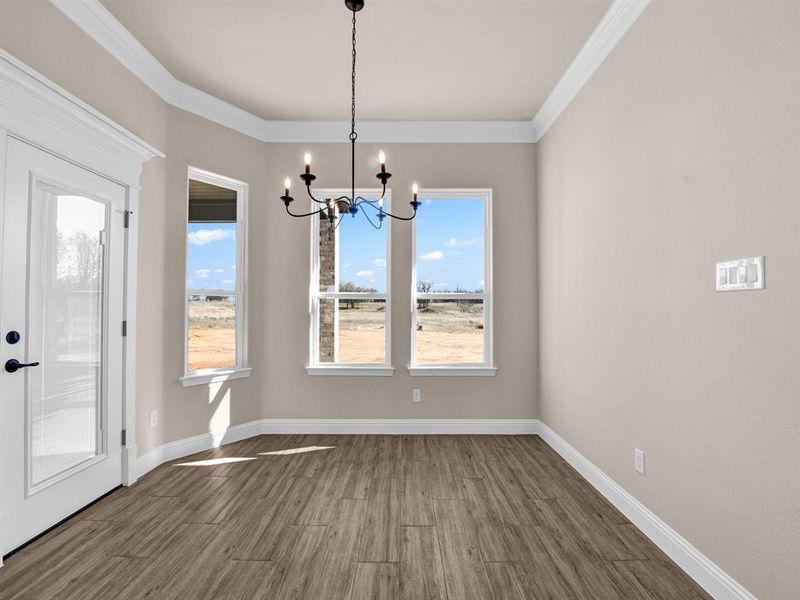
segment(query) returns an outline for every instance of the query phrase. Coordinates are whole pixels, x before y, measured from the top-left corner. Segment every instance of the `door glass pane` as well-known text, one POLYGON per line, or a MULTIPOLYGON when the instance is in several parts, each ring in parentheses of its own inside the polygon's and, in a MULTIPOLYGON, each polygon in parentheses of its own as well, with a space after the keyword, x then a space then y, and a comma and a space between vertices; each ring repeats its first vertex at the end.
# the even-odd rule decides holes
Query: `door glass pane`
POLYGON ((31 207, 29 292, 28 361, 40 361, 40 366, 25 370, 28 382, 31 482, 33 486, 59 474, 102 452, 103 362, 105 271, 107 207, 104 203, 38 183, 31 207))
POLYGON ((236 366, 236 297, 205 295, 191 295, 188 299, 188 371, 223 368, 236 366))
POLYGON ((416 360, 417 364, 429 364, 484 363, 484 313, 482 300, 466 299, 439 300, 434 299, 417 299, 416 360))

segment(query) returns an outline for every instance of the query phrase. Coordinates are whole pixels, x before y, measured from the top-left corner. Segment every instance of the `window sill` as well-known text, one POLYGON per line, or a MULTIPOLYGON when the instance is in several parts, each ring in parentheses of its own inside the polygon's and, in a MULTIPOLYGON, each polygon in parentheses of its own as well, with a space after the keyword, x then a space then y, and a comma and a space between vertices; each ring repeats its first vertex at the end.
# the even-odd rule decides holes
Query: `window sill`
POLYGON ((315 365, 306 367, 307 375, 318 376, 356 376, 360 377, 381 376, 386 377, 393 376, 394 372, 394 367, 381 365, 354 366, 350 365, 315 365))
POLYGON ((242 367, 240 368, 222 369, 205 372, 197 372, 186 375, 180 378, 179 381, 182 387, 187 387, 222 382, 239 379, 248 378, 252 372, 252 368, 242 367))
POLYGON ((449 377, 453 376, 460 377, 492 377, 496 375, 497 367, 473 366, 428 366, 410 365, 408 368, 409 375, 413 377, 435 376, 444 377, 449 377))

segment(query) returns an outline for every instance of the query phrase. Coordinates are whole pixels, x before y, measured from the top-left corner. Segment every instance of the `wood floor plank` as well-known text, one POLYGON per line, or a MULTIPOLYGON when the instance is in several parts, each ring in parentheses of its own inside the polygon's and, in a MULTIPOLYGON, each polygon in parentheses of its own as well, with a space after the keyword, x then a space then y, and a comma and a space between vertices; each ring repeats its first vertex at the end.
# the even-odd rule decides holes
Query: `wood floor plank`
POLYGON ((523 584, 516 571, 515 563, 505 562, 486 563, 487 574, 496 598, 504 600, 529 600, 524 588, 523 584))
POLYGON ((438 533, 435 527, 403 527, 400 560, 400 599, 405 600, 446 600, 447 595, 438 537, 438 533))
POLYGON ((400 524, 406 526, 430 526, 435 525, 435 518, 432 494, 428 478, 410 477, 403 480, 403 489, 400 508, 400 524))
POLYGON ((292 543, 290 536, 295 530, 293 528, 314 489, 314 480, 307 478, 293 478, 284 480, 284 484, 274 490, 274 494, 266 498, 250 499, 246 501, 248 506, 242 507, 234 519, 223 525, 223 529, 228 530, 228 538, 231 544, 237 546, 231 557, 240 560, 278 560, 292 543))
POLYGON ((280 578, 280 585, 277 592, 271 596, 264 596, 264 600, 302 600, 304 591, 308 583, 314 559, 324 540, 327 533, 328 526, 292 526, 290 531, 292 541, 291 550, 279 559, 276 564, 276 579, 280 578))
POLYGON ((397 600, 399 592, 399 569, 397 563, 375 562, 362 562, 357 565, 352 589, 351 600, 397 600))
POLYGON ((400 515, 402 492, 401 481, 397 479, 380 478, 373 481, 369 496, 365 501, 366 507, 359 545, 358 560, 362 562, 399 562, 400 532, 400 515))
POLYGON ((120 489, 10 557, 0 571, 0 600, 340 600, 383 597, 413 600, 710 600, 709 596, 537 436, 265 435, 206 451, 158 467, 131 487, 120 489))
POLYGON ((710 600, 710 597, 687 578, 685 579, 666 566, 659 562, 649 561, 615 561, 611 563, 611 575, 625 596, 639 598, 643 600, 710 600))
POLYGON ((365 500, 343 499, 337 502, 326 536, 311 565, 309 578, 304 589, 304 598, 324 598, 328 600, 343 600, 348 598, 351 592, 356 562, 356 552, 366 507, 365 500))
POLYGON ((54 600, 106 600, 110 598, 116 598, 147 566, 154 559, 121 557, 99 555, 89 560, 82 574, 71 577, 69 581, 60 592, 54 596, 54 600))
POLYGON ((436 518, 448 599, 453 600, 488 600, 494 597, 488 579, 485 567, 481 555, 478 536, 465 501, 458 499, 435 499, 436 518))

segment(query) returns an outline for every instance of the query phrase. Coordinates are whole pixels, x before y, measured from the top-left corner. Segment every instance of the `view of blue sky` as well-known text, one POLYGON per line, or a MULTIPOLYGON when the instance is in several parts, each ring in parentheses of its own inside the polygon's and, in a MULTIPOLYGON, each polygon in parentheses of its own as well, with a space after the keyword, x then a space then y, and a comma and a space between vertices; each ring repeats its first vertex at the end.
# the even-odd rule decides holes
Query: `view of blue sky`
MULTIPOLYGON (((469 291, 482 290, 484 285, 483 248, 484 218, 482 199, 421 199, 423 203, 416 216, 417 239, 417 264, 418 280, 432 282, 432 291, 453 291, 457 288, 469 291)), ((339 228, 340 282, 352 282, 361 287, 372 288, 384 293, 386 287, 386 277, 385 230, 375 231, 360 214, 353 218, 347 215, 339 228)))
MULTIPOLYGON (((360 287, 374 289, 380 292, 386 292, 386 222, 381 229, 377 230, 370 225, 361 213, 354 216, 346 215, 339 226, 339 283, 351 282, 360 287)), ((378 224, 374 209, 366 208, 372 221, 378 224)), ((388 203, 384 207, 390 211, 388 203)))
POLYGON ((424 199, 416 218, 417 280, 433 283, 432 291, 454 291, 458 289, 466 291, 482 290, 484 286, 484 205, 481 199, 424 199))
POLYGON ((236 264, 236 223, 188 223, 188 258, 187 287, 197 289, 212 289, 235 290, 236 264))
MULTIPOLYGON (((433 283, 432 291, 479 290, 484 287, 483 248, 484 217, 482 199, 423 199, 416 218, 417 252, 417 280, 433 283)), ((233 290, 235 286, 236 228, 235 223, 190 223, 188 227, 189 243, 187 286, 193 288, 233 290)), ((386 292, 386 228, 377 231, 359 214, 354 218, 347 214, 339 227, 339 257, 340 282, 351 282, 363 288, 372 288, 380 292, 386 292)))

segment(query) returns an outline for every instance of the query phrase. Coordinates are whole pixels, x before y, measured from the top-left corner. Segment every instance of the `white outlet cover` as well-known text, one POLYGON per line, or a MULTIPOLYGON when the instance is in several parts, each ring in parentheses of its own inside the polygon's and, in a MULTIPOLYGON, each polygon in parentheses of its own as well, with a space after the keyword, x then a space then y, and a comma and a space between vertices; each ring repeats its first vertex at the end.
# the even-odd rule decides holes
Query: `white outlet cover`
POLYGON ((152 410, 150 414, 150 423, 151 427, 156 427, 158 423, 158 411, 156 410, 152 410))
POLYGON ((413 389, 412 392, 412 402, 417 403, 421 402, 421 390, 419 389, 413 389))

